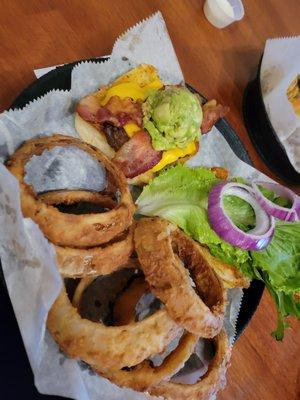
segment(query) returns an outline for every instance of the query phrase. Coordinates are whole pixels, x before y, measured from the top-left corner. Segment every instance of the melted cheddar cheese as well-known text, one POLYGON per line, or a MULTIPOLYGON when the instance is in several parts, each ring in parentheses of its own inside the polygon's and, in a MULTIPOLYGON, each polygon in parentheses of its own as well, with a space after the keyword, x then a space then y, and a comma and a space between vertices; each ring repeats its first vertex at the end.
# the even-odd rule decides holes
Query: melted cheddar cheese
POLYGON ((179 159, 180 158, 187 156, 196 152, 196 143, 191 141, 188 145, 183 148, 178 148, 167 150, 163 152, 162 158, 151 170, 152 172, 156 172, 160 170, 166 166, 173 163, 179 159))

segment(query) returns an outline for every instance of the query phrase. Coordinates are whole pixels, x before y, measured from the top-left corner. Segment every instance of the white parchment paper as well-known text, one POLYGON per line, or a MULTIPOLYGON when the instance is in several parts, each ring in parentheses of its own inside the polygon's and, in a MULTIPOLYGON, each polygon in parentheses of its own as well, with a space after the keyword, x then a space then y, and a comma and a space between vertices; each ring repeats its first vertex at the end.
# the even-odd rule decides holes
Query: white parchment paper
MULTIPOLYGON (((59 395, 80 400, 140 400, 149 398, 148 394, 138 393, 128 389, 121 389, 107 380, 94 374, 81 363, 64 356, 45 328, 45 324, 48 312, 62 285, 61 279, 57 270, 53 246, 45 238, 35 223, 21 214, 19 186, 16 180, 0 162, 0 224, 6 228, 0 230, 0 254, 6 283, 33 372, 36 386, 41 393, 59 395)), ((144 62, 150 63, 156 66, 164 80, 170 83, 183 82, 183 77, 161 13, 157 13, 147 20, 140 23, 124 34, 116 41, 110 61, 102 64, 88 63, 84 62, 75 68, 72 75, 72 87, 69 92, 53 91, 36 100, 21 110, 4 112, 0 117, 0 155, 2 162, 24 141, 38 135, 46 135, 56 132, 77 136, 74 128, 73 115, 74 104, 77 99, 111 80, 117 75, 137 64, 144 62)), ((201 139, 201 152, 188 162, 192 165, 223 166, 231 170, 231 174, 250 179, 265 177, 257 171, 237 158, 221 134, 215 128, 201 139)), ((232 343, 235 335, 235 327, 242 296, 241 289, 234 289, 229 294, 230 298, 226 318, 226 328, 232 343)), ((85 168, 85 163, 78 163, 78 169, 85 168)), ((46 171, 37 170, 36 174, 42 174, 46 171)), ((45 184, 45 180, 37 180, 45 184)))
POLYGON ((81 63, 72 70, 72 84, 71 91, 73 98, 78 100, 102 86, 112 81, 130 69, 140 64, 146 63, 154 65, 163 81, 168 84, 179 84, 184 82, 184 78, 175 52, 167 30, 165 22, 160 12, 158 12, 144 21, 140 22, 120 36, 115 43, 109 60, 103 63, 85 62, 81 63))
POLYGON ((300 36, 295 37, 274 39, 267 40, 265 47, 261 68, 261 72, 260 76, 263 99, 270 121, 281 143, 284 148, 291 163, 296 170, 300 173, 300 118, 295 112, 287 97, 286 93, 289 86, 292 82, 300 73, 300 36))

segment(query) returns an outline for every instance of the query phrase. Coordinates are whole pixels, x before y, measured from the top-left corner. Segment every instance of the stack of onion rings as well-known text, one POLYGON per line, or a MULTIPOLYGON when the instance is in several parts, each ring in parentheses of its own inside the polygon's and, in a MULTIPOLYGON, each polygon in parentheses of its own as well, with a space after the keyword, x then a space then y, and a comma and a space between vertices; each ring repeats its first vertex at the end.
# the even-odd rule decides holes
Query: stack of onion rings
POLYGON ((26 141, 13 155, 7 163, 8 169, 18 178, 21 189, 21 205, 24 216, 32 218, 39 226, 46 236, 55 246, 59 271, 63 277, 77 278, 87 275, 107 274, 114 271, 127 262, 133 250, 133 215, 135 208, 125 177, 114 165, 110 160, 99 151, 86 143, 72 137, 54 134, 54 135, 26 141), (33 155, 40 155, 45 151, 57 146, 63 147, 74 146, 83 150, 92 156, 105 167, 109 178, 110 189, 103 193, 99 193, 80 190, 69 191, 64 190, 40 194, 36 194, 31 186, 24 181, 25 165, 33 155), (63 204, 70 205, 81 202, 88 202, 99 205, 105 208, 106 212, 85 214, 68 214, 60 211, 54 206, 63 204), (113 196, 113 189, 119 189, 119 202, 113 196))
MULTIPOLYGON (((54 244, 59 272, 63 278, 81 278, 71 301, 64 287, 48 313, 47 327, 58 344, 68 356, 88 363, 96 372, 122 387, 127 387, 169 399, 207 400, 224 386, 230 352, 226 332, 222 329, 226 302, 226 292, 218 276, 222 274, 222 268, 216 265, 212 256, 181 231, 165 220, 154 218, 133 220, 134 206, 125 177, 106 157, 95 148, 72 137, 55 134, 51 136, 28 141, 19 148, 8 161, 7 166, 19 181, 21 189, 21 203, 23 214, 36 222, 49 240, 54 244), (105 166, 108 178, 108 188, 100 193, 83 190, 64 190, 38 194, 24 181, 25 165, 30 158, 56 146, 75 146, 87 152, 105 166), (88 286, 99 276, 108 275, 118 270, 133 267, 140 269, 139 273, 115 301, 113 313, 114 325, 110 326, 84 318, 79 314, 81 298, 88 286), (207 372, 201 380, 191 386, 172 382, 171 378, 179 371, 194 352, 196 345, 200 337, 213 338, 216 348, 216 354, 207 372), (162 301, 163 307, 144 319, 136 321, 136 306, 140 298, 150 291, 162 301), (59 210, 58 206, 73 206, 82 202, 99 206, 105 211, 86 214, 66 213, 59 210), (149 358, 164 351, 180 333, 179 345, 158 366, 154 366, 149 358), (136 250, 138 259, 131 258, 136 250)), ((248 282, 240 282, 238 276, 233 277, 241 286, 248 282)), ((234 274, 229 271, 229 279, 230 283, 234 274)), ((101 298, 106 296, 104 291, 101 298)))
MULTIPOLYGON (((131 369, 106 370, 101 366, 93 368, 100 374, 109 379, 118 385, 128 387, 138 391, 144 391, 164 380, 168 379, 175 374, 182 368, 193 352, 199 337, 190 333, 186 332, 181 338, 176 349, 166 357, 160 366, 156 367, 152 366, 150 361, 145 360, 131 369)), ((116 302, 114 309, 114 315, 117 319, 118 325, 120 322, 120 318, 129 323, 134 323, 135 313, 135 307, 141 296, 149 290, 149 286, 143 277, 137 277, 131 284, 122 294, 116 302)), ((78 300, 78 290, 74 296, 78 300)))
MULTIPOLYGON (((138 364, 130 368, 115 369, 115 365, 110 368, 104 368, 103 363, 92 364, 92 369, 121 387, 128 387, 137 391, 148 391, 150 394, 162 396, 167 399, 191 399, 209 400, 213 394, 215 394, 224 387, 226 381, 225 376, 230 356, 230 349, 227 336, 224 330, 220 330, 222 331, 213 339, 216 349, 215 355, 209 366, 207 373, 198 381, 192 385, 174 383, 169 381, 184 365, 194 351, 195 346, 200 337, 186 331, 181 337, 177 346, 163 361, 160 365, 156 367, 152 365, 151 361, 145 360, 138 364)), ((134 324, 135 311, 134 308, 141 295, 150 289, 143 277, 137 277, 123 293, 115 304, 115 308, 121 308, 117 313, 117 315, 125 311, 124 318, 124 322, 130 324, 134 324)), ((92 282, 94 278, 86 278, 81 280, 75 292, 73 299, 73 305, 79 306, 83 292, 92 282)))
POLYGON ((95 277, 86 275, 80 281, 73 296, 72 305, 64 289, 49 312, 47 326, 56 341, 68 356, 83 360, 89 364, 93 370, 121 387, 128 387, 134 390, 162 396, 167 399, 197 399, 206 400, 223 388, 230 352, 226 332, 221 329, 226 298, 224 289, 213 269, 205 262, 193 241, 167 221, 151 218, 138 220, 135 224, 135 248, 140 263, 136 265, 144 272, 145 278, 138 275, 117 299, 115 303, 113 314, 117 324, 108 326, 82 318, 79 313, 81 299, 85 290, 94 281, 95 277), (216 352, 207 372, 201 380, 192 385, 175 383, 170 380, 183 366, 193 353, 200 336, 205 337, 214 337, 216 352), (140 322, 135 320, 135 306, 142 295, 152 290, 166 306, 140 322), (189 312, 182 303, 183 299, 192 307, 195 302, 194 312, 199 312, 198 320, 194 314, 189 314, 190 323, 180 312, 174 318, 173 303, 168 300, 174 279, 178 284, 176 274, 180 274, 181 290, 174 295, 179 309, 183 308, 185 313, 189 312), (154 366, 148 358, 163 351, 182 330, 182 326, 186 330, 181 337, 178 345, 163 361, 160 366, 154 366), (182 271, 185 267, 191 270, 196 283, 197 292, 191 287, 191 277, 182 271), (157 274, 164 287, 157 288, 155 280, 154 289, 152 277, 157 274), (165 270, 156 270, 164 259, 165 270), (152 276, 147 263, 146 258, 152 267, 152 276), (200 333, 190 332, 196 328, 200 333), (160 293, 165 290, 165 296, 160 293), (195 301, 195 295, 200 301, 195 301))
POLYGON ((169 316, 165 309, 160 310, 149 317, 139 322, 122 326, 107 326, 81 318, 76 308, 72 306, 65 289, 63 289, 50 310, 48 315, 47 326, 52 335, 66 354, 73 358, 80 359, 91 365, 101 365, 105 368, 120 369, 124 367, 129 367, 138 364, 152 355, 163 351, 164 349, 178 333, 178 326, 169 316))

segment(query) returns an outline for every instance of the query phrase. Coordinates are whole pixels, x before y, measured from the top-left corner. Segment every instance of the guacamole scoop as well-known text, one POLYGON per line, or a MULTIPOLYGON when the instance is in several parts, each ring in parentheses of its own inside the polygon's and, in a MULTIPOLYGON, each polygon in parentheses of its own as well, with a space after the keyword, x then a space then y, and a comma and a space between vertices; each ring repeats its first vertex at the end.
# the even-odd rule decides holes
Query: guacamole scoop
POLYGON ((144 115, 143 122, 144 127, 151 135, 153 147, 157 150, 166 150, 176 148, 184 148, 188 143, 199 139, 200 135, 200 128, 202 121, 202 109, 196 96, 184 87, 169 86, 164 89, 155 91, 150 94, 143 105, 143 111, 144 115))

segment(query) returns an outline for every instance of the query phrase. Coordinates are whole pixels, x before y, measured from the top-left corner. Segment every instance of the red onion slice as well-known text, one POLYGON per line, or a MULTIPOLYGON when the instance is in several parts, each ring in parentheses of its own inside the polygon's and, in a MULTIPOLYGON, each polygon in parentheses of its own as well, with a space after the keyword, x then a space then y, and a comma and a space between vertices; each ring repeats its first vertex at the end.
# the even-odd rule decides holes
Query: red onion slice
POLYGON ((262 209, 255 197, 253 189, 247 185, 231 182, 229 183, 223 182, 213 187, 209 194, 208 201, 208 215, 211 226, 220 237, 229 243, 237 247, 247 250, 262 250, 268 245, 272 238, 274 233, 275 223, 274 218, 267 213, 264 209, 262 209), (244 200, 250 204, 254 211, 256 219, 256 225, 254 229, 244 232, 235 225, 233 223, 227 215, 224 209, 223 200, 223 195, 234 195, 244 200))
POLYGON ((269 214, 281 220, 291 222, 300 220, 300 198, 291 190, 277 183, 265 182, 253 181, 252 185, 256 199, 263 209, 269 214), (292 202, 292 207, 290 208, 280 206, 275 204, 271 201, 267 199, 259 189, 259 185, 264 187, 272 191, 279 196, 288 199, 292 202))

